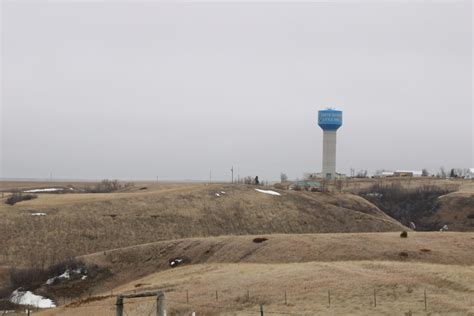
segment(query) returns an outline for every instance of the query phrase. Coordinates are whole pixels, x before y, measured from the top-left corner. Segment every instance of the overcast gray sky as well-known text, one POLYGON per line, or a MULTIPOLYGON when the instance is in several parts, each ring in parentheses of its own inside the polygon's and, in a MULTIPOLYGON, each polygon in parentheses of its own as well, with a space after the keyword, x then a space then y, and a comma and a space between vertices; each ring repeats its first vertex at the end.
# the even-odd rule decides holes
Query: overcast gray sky
POLYGON ((95 179, 107 178, 138 179, 208 179, 211 168, 215 179, 229 179, 232 164, 240 175, 256 175, 269 180, 278 179, 281 170, 294 179, 309 171, 321 171, 322 132, 317 125, 317 111, 327 105, 344 111, 344 124, 338 133, 337 170, 348 173, 350 169, 429 169, 434 172, 441 167, 473 167, 472 52, 472 1, 442 2, 417 1, 373 2, 238 2, 218 3, 214 2, 92 1, 3 1, 2 6, 1 177, 48 178, 52 170, 54 178, 95 179))

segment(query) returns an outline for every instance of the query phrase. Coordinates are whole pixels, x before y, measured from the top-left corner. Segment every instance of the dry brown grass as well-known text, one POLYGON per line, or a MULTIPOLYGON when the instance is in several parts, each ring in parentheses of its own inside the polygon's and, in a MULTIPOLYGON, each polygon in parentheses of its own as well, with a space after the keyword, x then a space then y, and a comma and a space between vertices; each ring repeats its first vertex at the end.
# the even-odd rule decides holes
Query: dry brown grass
MULTIPOLYGON (((416 315, 468 315, 473 312, 474 270, 472 266, 451 266, 422 263, 384 262, 370 261, 347 262, 317 262, 282 264, 206 264, 187 266, 152 274, 114 289, 114 293, 123 293, 136 291, 136 283, 147 284, 137 290, 161 289, 165 292, 167 309, 171 315, 188 315, 189 312, 196 311, 198 315, 258 315, 259 304, 263 304, 266 312, 292 313, 300 315, 402 315, 410 310, 416 315), (424 311, 424 290, 427 291, 428 310, 424 311), (375 288, 377 299, 377 307, 373 307, 373 292, 375 288), (328 307, 328 290, 331 290, 331 306, 328 307), (284 290, 287 290, 287 305, 284 304, 284 290), (189 291, 189 304, 186 304, 186 291, 189 291), (215 291, 218 291, 218 300, 215 299, 215 291), (250 298, 246 297, 249 290, 250 298)), ((39 315, 75 315, 80 316, 92 313, 98 315, 113 315, 114 299, 106 299, 97 304, 84 304, 76 308, 61 308, 41 313, 39 315)), ((124 306, 128 315, 146 315, 153 307, 153 301, 143 300, 124 306)))
POLYGON ((459 231, 474 231, 474 190, 466 187, 462 190, 439 197, 440 207, 435 214, 430 217, 429 220, 436 223, 447 224, 450 230, 459 231))
POLYGON ((158 271, 169 269, 168 259, 178 257, 185 257, 191 259, 191 264, 214 263, 283 263, 318 262, 366 261, 390 261, 434 263, 452 265, 474 265, 474 253, 471 248, 474 241, 474 233, 417 233, 409 232, 407 239, 400 238, 398 233, 361 233, 339 234, 259 235, 269 239, 265 242, 259 243, 252 242, 255 236, 228 236, 204 238, 195 238, 160 242, 119 249, 88 255, 81 258, 89 263, 109 268, 115 276, 106 282, 98 285, 97 290, 112 289, 118 285, 158 271), (400 256, 403 252, 407 256, 400 256))
POLYGON ((400 224, 387 216, 371 204, 359 197, 347 194, 328 194, 284 191, 280 197, 271 196, 255 192, 253 187, 233 185, 191 185, 187 184, 165 185, 150 185, 147 190, 104 194, 38 194, 38 199, 9 206, 0 202, 0 238, 3 244, 0 255, 0 264, 16 265, 58 261, 68 257, 161 240, 168 240, 188 237, 275 233, 361 232, 374 231, 395 231, 403 228, 400 224), (44 212, 49 215, 40 217, 31 216, 31 212, 44 212), (226 191, 221 197, 216 197, 215 192, 226 191))
MULTIPOLYGON (((365 190, 369 188, 376 183, 384 185, 391 184, 400 184, 402 187, 414 189, 424 186, 436 186, 447 189, 454 190, 474 190, 474 180, 466 179, 441 179, 433 177, 417 177, 413 178, 407 177, 390 177, 386 178, 376 178, 354 179, 346 179, 342 180, 343 186, 343 191, 348 192, 354 192, 354 193, 365 190)), ((330 188, 335 189, 334 183, 330 183, 330 188)))

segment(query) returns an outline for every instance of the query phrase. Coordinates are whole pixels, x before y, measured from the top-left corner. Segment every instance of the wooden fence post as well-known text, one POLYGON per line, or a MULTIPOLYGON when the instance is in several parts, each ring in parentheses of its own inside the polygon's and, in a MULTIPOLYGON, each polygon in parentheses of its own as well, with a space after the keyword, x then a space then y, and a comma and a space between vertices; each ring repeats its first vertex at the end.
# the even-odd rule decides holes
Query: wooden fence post
POLYGON ((374 307, 378 306, 377 305, 376 296, 376 291, 374 288, 374 295, 373 293, 374 297, 374 307))
POLYGON ((284 297, 285 301, 285 305, 287 305, 287 290, 285 289, 284 297))
POLYGON ((331 294, 329 289, 328 291, 328 307, 332 306, 331 305, 331 294))
POLYGON ((161 293, 157 295, 157 316, 165 316, 165 298, 163 294, 161 293))
POLYGON ((116 301, 116 316, 123 316, 123 297, 120 295, 118 295, 116 301))
POLYGON ((186 292, 186 303, 189 304, 189 293, 187 289, 186 292))
POLYGON ((260 304, 260 316, 264 316, 263 306, 264 305, 260 304))
POLYGON ((427 310, 427 300, 426 289, 424 289, 424 302, 425 310, 427 310))
POLYGON ((124 305, 123 300, 126 298, 141 298, 145 297, 156 296, 157 304, 156 315, 159 316, 164 316, 165 314, 165 297, 163 292, 159 291, 155 291, 153 292, 147 292, 128 294, 123 294, 117 295, 116 302, 116 316, 123 316, 124 309, 124 305))

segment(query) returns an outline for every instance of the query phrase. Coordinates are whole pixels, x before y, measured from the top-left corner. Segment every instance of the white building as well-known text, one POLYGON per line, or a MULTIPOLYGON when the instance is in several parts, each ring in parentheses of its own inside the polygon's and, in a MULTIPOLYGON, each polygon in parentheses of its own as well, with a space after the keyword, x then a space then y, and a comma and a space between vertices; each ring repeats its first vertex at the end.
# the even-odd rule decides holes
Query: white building
POLYGON ((474 179, 474 168, 469 168, 467 173, 465 177, 465 179, 474 179))

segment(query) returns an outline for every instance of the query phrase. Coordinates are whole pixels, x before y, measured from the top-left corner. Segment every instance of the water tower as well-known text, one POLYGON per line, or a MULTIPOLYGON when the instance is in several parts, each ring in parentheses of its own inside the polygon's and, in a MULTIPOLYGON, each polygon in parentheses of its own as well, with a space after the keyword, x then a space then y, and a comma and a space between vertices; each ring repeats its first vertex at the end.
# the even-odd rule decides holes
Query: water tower
POLYGON ((337 131, 342 125, 342 112, 334 109, 329 108, 324 110, 320 110, 318 114, 318 124, 323 130, 323 152, 322 173, 324 178, 329 179, 336 179, 336 153, 337 131))

